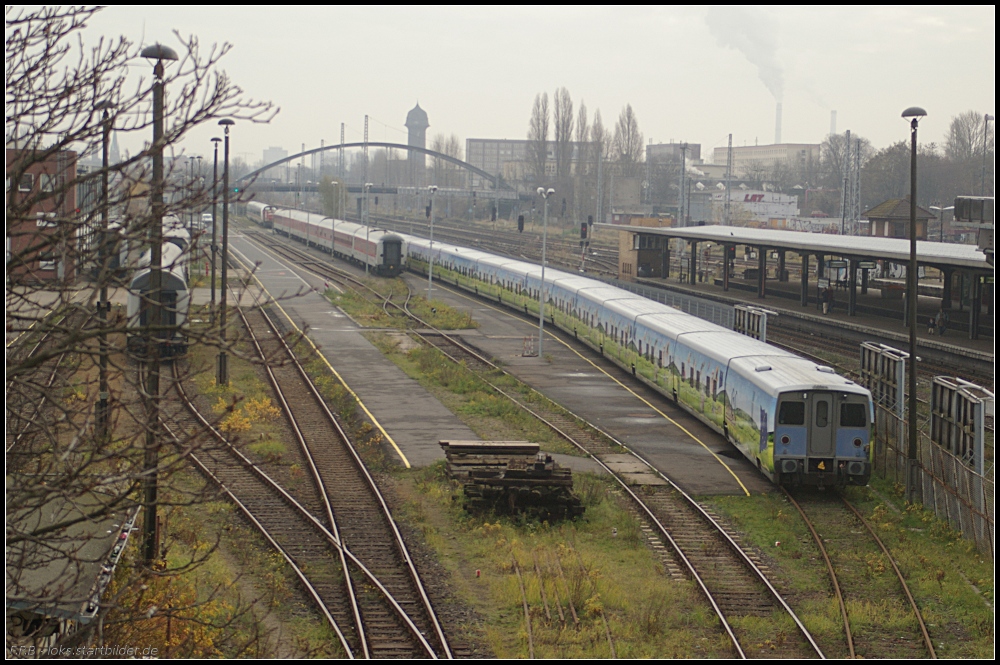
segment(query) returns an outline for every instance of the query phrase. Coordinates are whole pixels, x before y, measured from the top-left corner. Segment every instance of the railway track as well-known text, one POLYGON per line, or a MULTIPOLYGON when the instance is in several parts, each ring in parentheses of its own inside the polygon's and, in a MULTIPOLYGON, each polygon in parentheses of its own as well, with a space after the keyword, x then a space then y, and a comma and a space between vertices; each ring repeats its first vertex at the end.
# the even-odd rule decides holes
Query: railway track
MULTIPOLYGON (((464 366, 490 384, 491 388, 546 425, 554 432, 596 462, 615 479, 655 538, 674 552, 677 569, 694 581, 718 616, 739 657, 753 657, 741 626, 749 617, 764 617, 781 625, 787 622, 788 638, 768 655, 787 657, 824 657, 819 646, 769 579, 759 560, 741 546, 737 539, 710 513, 661 473, 610 435, 578 416, 568 412, 536 393, 541 399, 531 403, 489 381, 489 376, 506 372, 477 350, 455 336, 439 331, 430 333, 411 331, 429 344, 437 348, 455 363, 464 366), (662 480, 663 484, 632 485, 617 469, 626 460, 640 463, 646 472, 662 480)), ((420 321, 421 328, 434 329, 420 321)))
MULTIPOLYGON (((330 410, 292 350, 281 336, 282 324, 258 306, 248 313, 241 310, 241 315, 267 372, 276 395, 315 476, 315 482, 327 504, 326 511, 334 536, 384 587, 386 594, 358 593, 358 612, 371 657, 452 657, 453 653, 400 532, 373 478, 364 465, 347 433, 330 410), (258 336, 256 330, 268 330, 268 337, 258 336), (284 358, 279 364, 273 360, 279 357, 284 358)), ((371 581, 358 576, 352 564, 345 583, 361 590, 371 585, 371 581)), ((366 647, 360 642, 360 654, 366 647)))
POLYGON ((175 363, 174 386, 184 410, 172 413, 164 427, 177 449, 186 453, 202 474, 233 502, 248 521, 281 556, 293 571, 306 595, 311 599, 336 637, 343 654, 352 657, 358 640, 351 606, 343 587, 343 568, 336 559, 337 543, 325 524, 314 516, 321 508, 317 501, 303 503, 293 497, 262 468, 245 456, 200 413, 185 391, 175 363), (188 440, 187 433, 203 429, 211 433, 212 443, 198 443, 188 440))
MULTIPOLYGON (((531 404, 491 383, 494 389, 543 422, 559 435, 593 459, 615 478, 660 545, 670 547, 674 553, 676 569, 696 583, 719 618, 738 656, 751 656, 742 624, 764 617, 787 627, 787 634, 769 655, 793 657, 824 657, 818 645, 769 579, 761 566, 715 518, 669 480, 604 432, 542 398, 543 405, 531 404), (640 464, 663 481, 663 485, 632 486, 614 467, 623 457, 640 464)), ((411 329, 412 333, 490 383, 489 376, 504 372, 482 354, 455 337, 436 330, 406 310, 411 294, 397 294, 403 305, 393 302, 392 296, 376 294, 354 277, 323 262, 317 262, 299 249, 283 248, 279 253, 293 260, 303 255, 311 270, 323 277, 368 292, 368 296, 388 311, 394 308, 404 311, 421 330, 411 329)))
POLYGON ((49 324, 36 338, 26 337, 31 332, 22 333, 8 351, 8 367, 15 366, 19 369, 16 375, 8 374, 6 382, 6 406, 7 420, 5 453, 15 456, 7 463, 19 466, 18 456, 36 454, 29 448, 22 450, 42 425, 40 419, 52 402, 53 391, 58 390, 64 364, 70 350, 64 343, 66 332, 79 331, 86 323, 86 315, 75 309, 49 324), (51 348, 53 341, 63 348, 51 348))
POLYGON ((808 494, 809 501, 804 506, 788 490, 783 490, 786 498, 796 508, 810 532, 827 569, 843 622, 848 658, 938 658, 925 623, 906 581, 893 557, 858 510, 841 493, 795 492, 800 495, 808 494), (868 600, 871 586, 870 574, 884 572, 886 561, 891 567, 899 584, 895 602, 886 596, 882 598, 885 610, 900 615, 911 613, 914 620, 907 626, 908 635, 900 635, 895 624, 891 633, 873 630, 866 616, 856 620, 857 628, 853 627, 848 606, 868 600), (861 531, 856 527, 862 527, 869 539, 857 538, 861 531))

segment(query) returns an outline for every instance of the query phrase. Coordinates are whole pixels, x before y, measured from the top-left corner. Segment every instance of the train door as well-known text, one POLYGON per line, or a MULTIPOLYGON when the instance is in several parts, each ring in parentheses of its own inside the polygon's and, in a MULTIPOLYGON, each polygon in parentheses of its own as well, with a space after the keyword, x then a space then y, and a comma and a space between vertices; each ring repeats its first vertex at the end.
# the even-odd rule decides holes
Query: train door
POLYGON ((389 271, 394 273, 401 264, 402 260, 401 255, 401 243, 397 241, 385 241, 383 246, 384 262, 385 268, 389 271))
POLYGON ((833 414, 834 401, 832 393, 820 392, 815 392, 810 395, 809 456, 833 456, 835 439, 833 414))

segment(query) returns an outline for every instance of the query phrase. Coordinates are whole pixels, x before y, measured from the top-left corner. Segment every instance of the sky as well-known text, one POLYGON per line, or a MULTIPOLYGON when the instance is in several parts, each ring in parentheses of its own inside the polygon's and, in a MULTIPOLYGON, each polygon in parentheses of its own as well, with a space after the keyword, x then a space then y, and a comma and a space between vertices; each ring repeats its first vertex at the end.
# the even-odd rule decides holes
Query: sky
MULTIPOLYGON (((178 36, 196 35, 203 47, 227 42, 233 47, 219 64, 250 98, 271 101, 281 109, 269 124, 239 123, 232 128, 232 154, 254 164, 269 145, 283 147, 290 153, 338 142, 343 121, 348 141, 362 141, 365 115, 369 115, 369 140, 406 143, 405 116, 418 101, 429 117, 428 142, 437 133, 465 138, 526 138, 533 101, 537 94, 567 87, 576 107, 585 101, 591 121, 599 108, 605 126, 612 126, 627 103, 632 105, 647 142, 684 141, 701 144, 703 158, 733 135, 734 146, 774 143, 776 100, 783 101, 782 142, 820 143, 830 131, 832 109, 837 111, 837 129, 867 137, 877 149, 909 137, 901 112, 911 106, 922 106, 929 114, 920 123, 920 141, 943 143, 952 117, 967 110, 995 115, 995 7, 606 7, 314 7, 241 7, 110 7, 92 19, 84 34, 85 42, 119 34, 143 45, 159 42, 179 48, 178 36)), ((193 129, 182 146, 186 154, 211 155, 210 138, 219 134, 214 124, 193 129)), ((135 152, 147 137, 119 136, 121 147, 135 152)), ((145 63, 134 68, 148 77, 145 63)))

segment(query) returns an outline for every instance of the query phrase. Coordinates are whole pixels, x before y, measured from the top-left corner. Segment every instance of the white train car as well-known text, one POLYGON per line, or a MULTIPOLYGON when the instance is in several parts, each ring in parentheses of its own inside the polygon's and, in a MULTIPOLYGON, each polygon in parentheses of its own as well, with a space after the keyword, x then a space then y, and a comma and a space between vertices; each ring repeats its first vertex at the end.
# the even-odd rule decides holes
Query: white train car
POLYGON ((268 229, 273 228, 272 212, 276 207, 260 202, 253 201, 246 204, 246 216, 263 228, 268 229))
POLYGON ((403 239, 399 234, 350 222, 303 211, 276 208, 272 213, 273 227, 277 233, 361 265, 367 265, 377 275, 395 277, 402 273, 405 258, 403 239))
MULTIPOLYGON (((172 357, 185 354, 187 347, 186 325, 190 301, 187 273, 186 253, 173 242, 164 240, 161 251, 161 302, 160 330, 154 333, 159 340, 159 352, 161 357, 172 357)), ((151 290, 150 281, 151 276, 150 263, 151 252, 147 250, 142 256, 137 270, 129 283, 127 303, 127 344, 130 351, 143 356, 148 352, 144 330, 149 323, 149 307, 151 290)))
MULTIPOLYGON (((776 484, 866 485, 871 475, 874 407, 869 391, 826 367, 698 318, 599 281, 553 269, 545 269, 546 319, 595 347, 668 396, 725 437, 776 484)), ((541 266, 437 242, 431 250, 428 240, 406 236, 409 267, 425 272, 433 255, 436 275, 517 309, 536 314, 541 281, 541 266)))

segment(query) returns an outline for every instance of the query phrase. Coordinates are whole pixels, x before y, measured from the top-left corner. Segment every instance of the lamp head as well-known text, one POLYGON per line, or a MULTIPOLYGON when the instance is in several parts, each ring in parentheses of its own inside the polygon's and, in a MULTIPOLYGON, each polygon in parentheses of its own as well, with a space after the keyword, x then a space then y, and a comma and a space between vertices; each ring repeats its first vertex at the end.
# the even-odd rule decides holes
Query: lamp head
POLYGON ((438 189, 439 188, 435 185, 430 185, 432 186, 428 186, 428 191, 432 194, 434 194, 438 189))
POLYGON ((553 195, 555 192, 556 191, 552 188, 549 188, 546 192, 546 197, 553 195))
POLYGON ((910 107, 903 111, 902 116, 905 119, 912 120, 910 119, 918 120, 921 118, 926 116, 927 114, 925 110, 919 107, 910 107))
POLYGON ((543 187, 538 187, 537 190, 537 194, 544 197, 545 195, 545 188, 543 187))
POLYGON ((218 144, 218 143, 222 141, 222 139, 218 137, 215 137, 211 138, 211 141, 216 144, 216 148, 218 144))
POLYGON ((169 47, 157 43, 143 49, 140 54, 142 58, 157 60, 178 60, 177 53, 169 47))

